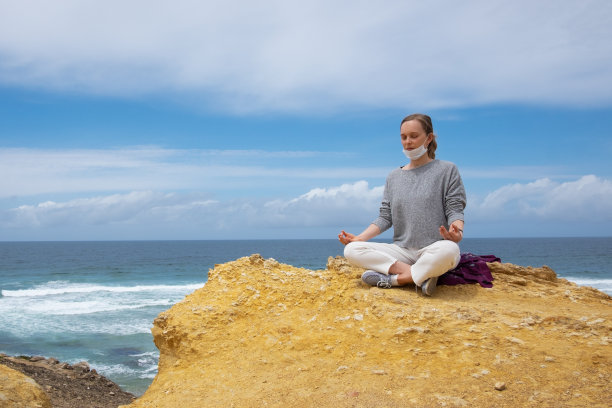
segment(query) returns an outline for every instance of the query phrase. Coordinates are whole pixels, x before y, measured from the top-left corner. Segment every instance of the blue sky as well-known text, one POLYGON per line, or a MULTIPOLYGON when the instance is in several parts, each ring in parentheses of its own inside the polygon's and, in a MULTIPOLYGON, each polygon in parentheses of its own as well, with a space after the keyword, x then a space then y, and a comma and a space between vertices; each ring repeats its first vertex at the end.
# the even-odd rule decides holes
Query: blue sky
POLYGON ((612 223, 612 53, 612 5, 605 1, 481 1, 383 2, 313 1, 213 2, 209 1, 133 2, 106 1, 0 2, 0 240, 334 238, 341 228, 358 233, 376 217, 386 174, 406 162, 399 140, 399 121, 410 112, 430 113, 439 142, 437 157, 457 163, 467 190, 466 237, 573 236, 609 236, 612 223))

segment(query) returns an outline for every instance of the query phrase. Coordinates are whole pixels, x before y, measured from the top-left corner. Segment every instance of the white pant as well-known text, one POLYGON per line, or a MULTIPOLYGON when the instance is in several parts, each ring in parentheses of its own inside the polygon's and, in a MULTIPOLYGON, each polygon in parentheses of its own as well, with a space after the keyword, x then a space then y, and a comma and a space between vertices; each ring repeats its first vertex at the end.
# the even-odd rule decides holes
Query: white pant
POLYGON ((344 255, 352 264, 366 269, 370 269, 387 275, 390 267, 397 261, 403 262, 412 265, 411 271, 412 277, 416 285, 421 286, 423 282, 432 277, 439 276, 456 267, 460 260, 460 252, 459 247, 455 242, 448 240, 441 240, 421 249, 413 249, 403 248, 395 244, 355 241, 346 245, 344 255))

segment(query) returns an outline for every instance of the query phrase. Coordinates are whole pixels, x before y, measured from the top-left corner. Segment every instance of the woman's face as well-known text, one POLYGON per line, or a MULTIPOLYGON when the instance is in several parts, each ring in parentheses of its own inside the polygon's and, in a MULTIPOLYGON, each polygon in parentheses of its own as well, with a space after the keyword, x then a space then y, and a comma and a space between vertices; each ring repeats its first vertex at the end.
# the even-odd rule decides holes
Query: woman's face
POLYGON ((418 120, 411 120, 403 123, 400 128, 402 145, 405 150, 412 150, 426 143, 428 144, 430 141, 421 124, 418 120))

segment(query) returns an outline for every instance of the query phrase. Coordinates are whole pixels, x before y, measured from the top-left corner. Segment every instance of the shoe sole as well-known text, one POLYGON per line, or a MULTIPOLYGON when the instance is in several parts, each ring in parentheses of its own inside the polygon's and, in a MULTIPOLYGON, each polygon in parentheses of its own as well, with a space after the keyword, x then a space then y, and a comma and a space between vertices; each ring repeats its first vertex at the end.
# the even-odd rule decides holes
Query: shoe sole
POLYGON ((422 293, 427 296, 432 296, 436 289, 437 285, 437 277, 435 277, 428 279, 422 286, 422 293))

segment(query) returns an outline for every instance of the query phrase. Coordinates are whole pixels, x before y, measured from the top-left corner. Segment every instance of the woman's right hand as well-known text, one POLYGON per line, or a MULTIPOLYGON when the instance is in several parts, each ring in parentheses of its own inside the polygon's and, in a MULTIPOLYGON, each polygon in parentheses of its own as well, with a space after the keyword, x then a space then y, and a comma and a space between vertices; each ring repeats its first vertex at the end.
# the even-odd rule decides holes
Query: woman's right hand
POLYGON ((338 237, 340 241, 341 242, 345 245, 346 245, 351 242, 355 241, 359 241, 359 239, 354 234, 348 233, 343 230, 342 230, 338 237))
POLYGON ((341 232, 338 236, 339 240, 345 245, 351 242, 360 241, 367 241, 372 238, 380 234, 381 232, 379 227, 374 224, 370 224, 361 234, 357 235, 352 234, 348 233, 343 230, 341 232))

